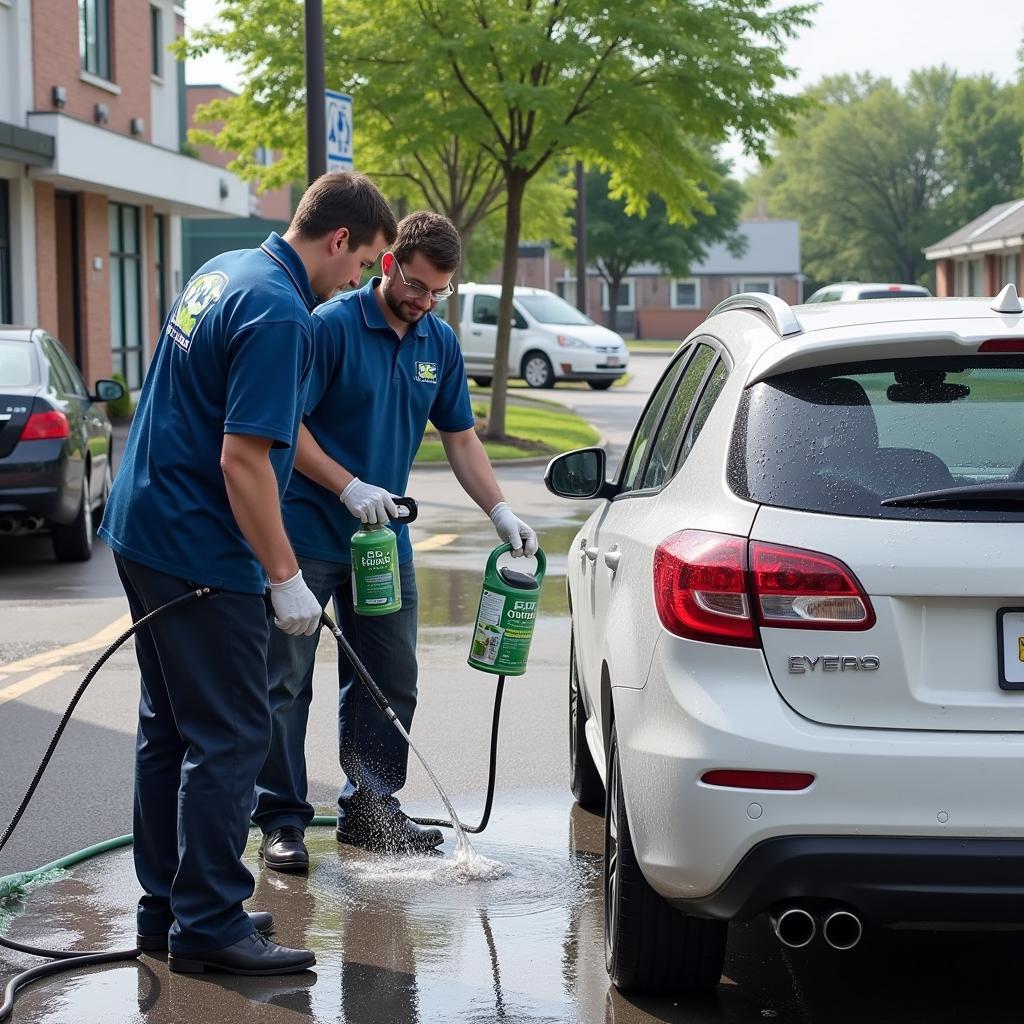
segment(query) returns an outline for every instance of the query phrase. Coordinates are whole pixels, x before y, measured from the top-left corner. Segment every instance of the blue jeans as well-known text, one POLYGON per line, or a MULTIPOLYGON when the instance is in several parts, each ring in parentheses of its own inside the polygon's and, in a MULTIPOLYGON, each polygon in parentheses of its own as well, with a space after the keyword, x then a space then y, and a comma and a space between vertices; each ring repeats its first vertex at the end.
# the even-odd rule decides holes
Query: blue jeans
MULTIPOLYGON (((268 671, 273 729, 270 750, 257 779, 253 819, 265 833, 287 825, 306 829, 315 814, 308 795, 304 749, 315 657, 320 635, 292 637, 272 627, 268 650, 268 671)), ((402 604, 400 611, 385 616, 359 616, 353 610, 350 566, 302 557, 298 558, 305 582, 323 605, 333 598, 337 624, 391 705, 402 725, 409 731, 417 703, 417 589, 412 561, 400 565, 402 604)), ((339 698, 338 715, 339 764, 348 779, 338 794, 338 816, 342 821, 356 801, 375 800, 398 805, 393 795, 405 785, 409 747, 371 697, 340 649, 338 653, 339 698)))

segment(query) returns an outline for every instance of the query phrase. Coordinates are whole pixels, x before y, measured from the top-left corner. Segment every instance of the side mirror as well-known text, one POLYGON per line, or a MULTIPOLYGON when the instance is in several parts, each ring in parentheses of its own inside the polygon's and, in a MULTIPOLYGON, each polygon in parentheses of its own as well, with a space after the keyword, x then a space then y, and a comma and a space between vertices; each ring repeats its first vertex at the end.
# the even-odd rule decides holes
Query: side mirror
POLYGON ((544 478, 545 485, 550 492, 561 497, 575 499, 610 498, 615 494, 615 487, 606 481, 606 454, 604 449, 595 447, 576 450, 555 457, 547 466, 544 478))
POLYGON ((115 401, 123 397, 126 393, 123 385, 116 380, 102 379, 96 382, 95 391, 95 400, 103 402, 115 401))

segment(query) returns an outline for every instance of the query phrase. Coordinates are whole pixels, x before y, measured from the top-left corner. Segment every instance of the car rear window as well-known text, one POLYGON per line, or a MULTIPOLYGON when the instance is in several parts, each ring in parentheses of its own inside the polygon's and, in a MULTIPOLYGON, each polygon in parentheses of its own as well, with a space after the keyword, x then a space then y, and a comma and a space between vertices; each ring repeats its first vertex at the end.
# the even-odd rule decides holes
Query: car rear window
POLYGON ((885 499, 995 483, 1024 494, 1024 357, 892 360, 884 363, 823 367, 776 376, 747 388, 741 402, 732 439, 728 472, 730 486, 739 496, 771 506, 844 515, 900 519, 1015 521, 1024 520, 1024 502, 1010 494, 997 509, 994 500, 953 499, 965 507, 892 507, 881 504, 885 499))
POLYGON ((36 364, 32 344, 22 341, 0 340, 0 387, 23 387, 37 383, 36 374, 36 364))

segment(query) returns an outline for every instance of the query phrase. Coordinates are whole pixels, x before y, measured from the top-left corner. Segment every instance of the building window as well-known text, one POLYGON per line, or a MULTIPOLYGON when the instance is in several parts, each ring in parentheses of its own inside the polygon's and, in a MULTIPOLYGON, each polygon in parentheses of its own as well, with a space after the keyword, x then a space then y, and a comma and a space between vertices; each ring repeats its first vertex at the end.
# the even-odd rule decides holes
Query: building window
POLYGON ((142 282, 141 261, 140 212, 138 207, 111 202, 108 206, 109 214, 111 312, 111 339, 114 371, 121 373, 130 389, 140 389, 143 378, 142 282))
POLYGON ((151 73, 159 78, 163 76, 163 60, 164 56, 162 22, 162 12, 160 8, 151 5, 150 10, 151 44, 151 73))
POLYGON ((85 71, 107 80, 111 80, 109 17, 109 0, 78 0, 81 68, 85 71))
POLYGON ((966 268, 967 279, 966 283, 967 287, 965 296, 976 297, 984 295, 984 286, 983 259, 972 259, 967 262, 966 268))
POLYGON ((701 300, 700 282, 695 279, 683 279, 672 281, 672 299, 671 304, 673 308, 688 309, 700 308, 701 300))
POLYGON ((742 293, 757 292, 771 294, 775 294, 775 283, 773 278, 757 278, 755 279, 740 279, 735 289, 735 293, 742 293))
POLYGON ((13 318, 11 294, 10 226, 9 187, 7 180, 0 180, 0 323, 11 323, 13 318))
POLYGON ((157 312, 161 322, 166 317, 168 310, 166 272, 167 274, 167 214, 154 214, 154 253, 157 312))
POLYGON ((1013 253, 1002 256, 1002 274, 1001 278, 997 283, 997 292, 1001 290, 1007 284, 1013 284, 1018 288, 1020 284, 1019 276, 1020 266, 1020 253, 1013 253))
POLYGON ((564 278, 556 280, 555 285, 556 294, 570 304, 576 306, 576 280, 564 278))
MULTIPOLYGON (((628 278, 619 284, 617 309, 621 310, 630 311, 634 309, 634 281, 628 278)), ((601 301, 603 310, 610 310, 608 282, 602 281, 601 286, 601 301)))

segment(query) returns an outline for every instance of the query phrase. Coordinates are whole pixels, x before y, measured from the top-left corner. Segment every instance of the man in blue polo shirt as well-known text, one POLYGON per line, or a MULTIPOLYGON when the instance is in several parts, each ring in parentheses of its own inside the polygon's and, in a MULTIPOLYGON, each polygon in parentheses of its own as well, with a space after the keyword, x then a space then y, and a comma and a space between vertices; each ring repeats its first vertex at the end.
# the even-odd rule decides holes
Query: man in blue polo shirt
MULTIPOLYGON (((353 614, 349 541, 361 522, 386 522, 399 516, 392 496, 403 494, 428 419, 440 433, 449 462, 462 487, 491 518, 502 540, 511 543, 514 555, 532 555, 538 546, 535 532, 508 509, 476 431, 461 352, 453 331, 430 311, 451 292, 450 280, 461 259, 460 237, 450 221, 437 213, 420 212, 401 220, 393 250, 382 257, 383 277, 319 306, 313 316, 318 352, 293 474, 284 502, 285 521, 306 580, 321 603, 334 597, 343 629, 408 731, 417 702, 417 591, 407 527, 396 524, 403 608, 387 616, 364 617, 353 614)), ((409 747, 368 696, 347 661, 339 659, 339 759, 347 778, 338 798, 338 840, 378 850, 399 853, 433 849, 443 841, 439 830, 421 828, 402 813, 396 794, 405 783, 409 747)), ((308 801, 304 746, 317 638, 273 635, 268 651, 273 733, 270 754, 258 777, 253 817, 264 833, 260 851, 265 864, 280 871, 306 871, 309 860, 302 836, 314 813, 308 801)))
POLYGON ((375 185, 363 175, 329 173, 309 186, 284 237, 273 233, 259 248, 222 254, 199 268, 173 306, 155 351, 99 533, 112 548, 134 621, 201 585, 215 588, 214 594, 165 612, 134 635, 142 678, 135 775, 134 858, 143 893, 137 909, 138 945, 143 950, 169 950, 168 967, 176 972, 220 971, 250 975, 288 973, 313 966, 313 953, 278 946, 264 938, 274 923, 268 913, 246 914, 242 905, 253 893, 253 878, 243 863, 255 776, 266 755, 271 732, 265 655, 272 617, 282 634, 314 635, 323 606, 305 582, 281 520, 280 495, 287 482, 313 354, 311 311, 319 299, 357 281, 395 234, 394 217, 375 185), (285 449, 272 463, 271 448, 285 449))

